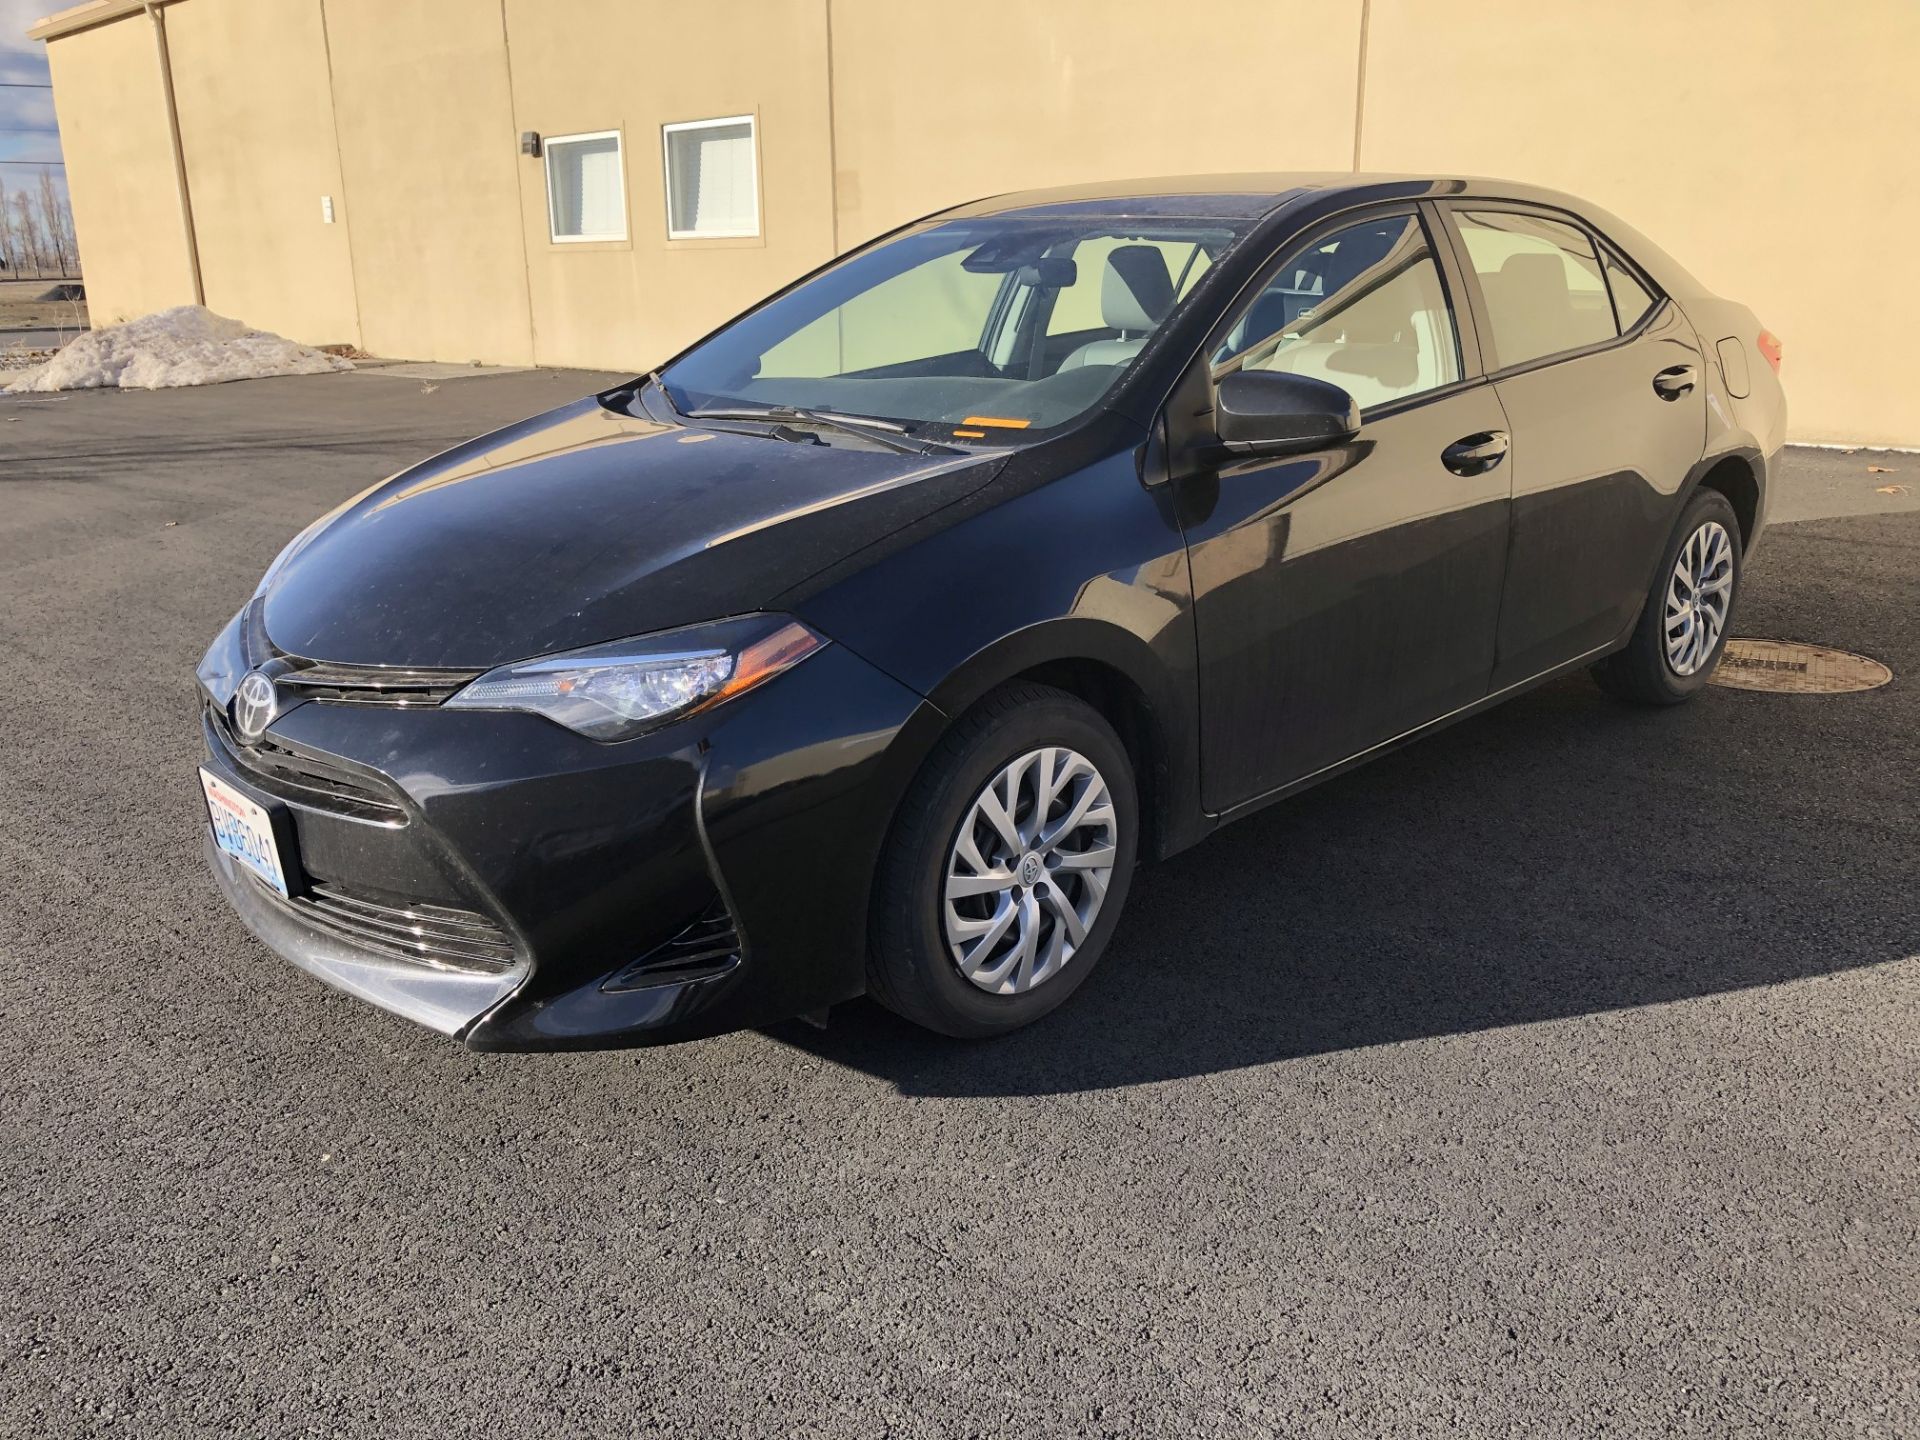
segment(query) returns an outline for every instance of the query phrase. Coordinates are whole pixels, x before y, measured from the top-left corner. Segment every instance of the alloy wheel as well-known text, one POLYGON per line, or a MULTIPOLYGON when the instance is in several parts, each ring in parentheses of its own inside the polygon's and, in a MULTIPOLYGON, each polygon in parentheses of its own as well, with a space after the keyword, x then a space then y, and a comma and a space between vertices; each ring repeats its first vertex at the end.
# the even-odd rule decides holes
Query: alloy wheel
POLYGON ((1733 551, 1729 532, 1716 520, 1701 525, 1680 548, 1666 593, 1664 634, 1667 663, 1677 677, 1687 678, 1698 672, 1713 654, 1725 628, 1734 586, 1733 551))
POLYGON ((1022 994, 1060 973, 1087 939, 1108 893, 1116 854, 1118 817, 1105 779, 1087 758, 1067 747, 1047 747, 1027 752, 1004 767, 974 799, 960 825, 947 862, 942 904, 945 936, 953 963, 973 985, 992 994, 1022 994))

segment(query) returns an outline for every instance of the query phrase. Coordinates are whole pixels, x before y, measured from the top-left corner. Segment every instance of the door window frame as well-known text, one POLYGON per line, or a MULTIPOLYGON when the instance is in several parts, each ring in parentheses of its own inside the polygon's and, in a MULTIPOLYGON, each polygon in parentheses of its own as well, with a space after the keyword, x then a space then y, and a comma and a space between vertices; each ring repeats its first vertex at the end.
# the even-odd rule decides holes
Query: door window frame
POLYGON ((1476 314, 1476 332, 1482 336, 1482 358, 1488 379, 1497 380, 1600 353, 1636 341, 1666 309, 1671 299, 1640 265, 1581 216, 1550 206, 1496 197, 1457 196, 1427 203, 1434 209, 1452 252, 1462 285, 1476 314), (1459 225, 1458 213, 1512 212, 1564 225, 1585 236, 1594 250, 1609 306, 1618 327, 1618 311, 1605 267, 1610 257, 1640 283, 1654 301, 1632 328, 1602 340, 1510 365, 1499 364, 1498 346, 1477 271, 1473 268, 1459 225))
POLYGON ((1488 382, 1479 341, 1480 318, 1472 307, 1452 239, 1444 229, 1432 201, 1421 198, 1365 201, 1316 217, 1304 226, 1288 230, 1278 243, 1267 242, 1267 253, 1226 301, 1218 302, 1215 318, 1155 408, 1148 466, 1158 483, 1218 467, 1213 417, 1218 400, 1211 359, 1242 314, 1256 301, 1285 264, 1338 231, 1374 219, 1405 215, 1417 219, 1439 273, 1445 301, 1454 326, 1461 374, 1456 381, 1362 410, 1362 425, 1451 399, 1488 382))
POLYGON ((1432 212, 1431 202, 1406 200, 1364 205, 1321 218, 1309 227, 1295 232, 1271 251, 1209 329, 1196 361, 1203 368, 1210 395, 1214 389, 1212 357, 1240 318, 1289 262, 1338 232, 1374 220, 1408 216, 1421 226, 1423 237, 1436 267, 1455 337, 1460 377, 1443 385, 1402 396, 1362 409, 1362 424, 1451 397, 1482 382, 1486 378, 1478 340, 1479 319, 1465 303, 1457 261, 1432 212))

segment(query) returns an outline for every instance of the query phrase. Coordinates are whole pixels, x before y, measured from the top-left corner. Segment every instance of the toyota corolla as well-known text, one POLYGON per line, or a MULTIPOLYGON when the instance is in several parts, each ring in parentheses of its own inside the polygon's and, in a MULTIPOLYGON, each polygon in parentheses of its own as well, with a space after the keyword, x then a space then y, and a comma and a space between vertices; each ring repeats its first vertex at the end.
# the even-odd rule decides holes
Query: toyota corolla
POLYGON ((200 664, 208 859, 225 898, 266 945, 323 980, 488 1051, 660 1042, 814 1013, 863 993, 936 1032, 983 1038, 1035 1021, 1082 985, 1120 927, 1134 865, 1188 848, 1223 824, 1543 681, 1582 668, 1620 700, 1669 706, 1698 692, 1718 662, 1784 434, 1779 341, 1621 221, 1570 196, 1489 180, 1275 176, 1156 181, 1004 196, 924 218, 820 269, 640 379, 461 445, 367 490, 294 538, 200 664))

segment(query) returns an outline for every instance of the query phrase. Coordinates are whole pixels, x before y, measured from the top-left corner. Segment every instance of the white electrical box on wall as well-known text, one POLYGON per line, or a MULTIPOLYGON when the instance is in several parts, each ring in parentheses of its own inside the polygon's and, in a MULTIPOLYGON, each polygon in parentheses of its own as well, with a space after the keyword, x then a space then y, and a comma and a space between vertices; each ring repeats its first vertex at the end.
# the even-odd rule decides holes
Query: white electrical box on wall
POLYGON ((329 195, 322 195, 321 200, 321 212, 323 223, 330 224, 335 222, 334 203, 333 198, 329 195))

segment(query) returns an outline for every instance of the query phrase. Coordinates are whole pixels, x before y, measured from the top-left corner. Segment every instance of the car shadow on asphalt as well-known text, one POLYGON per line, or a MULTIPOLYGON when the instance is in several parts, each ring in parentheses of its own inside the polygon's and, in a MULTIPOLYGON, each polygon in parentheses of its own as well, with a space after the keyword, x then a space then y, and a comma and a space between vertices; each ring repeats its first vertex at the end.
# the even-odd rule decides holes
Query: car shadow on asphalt
POLYGON ((892 1082, 905 1094, 937 1096, 1052 1094, 1148 1083, 1367 1047, 1679 1001, 1902 959, 1920 949, 1910 873, 1903 875, 1895 817, 1873 809, 1870 786, 1804 784, 1797 777, 1820 772, 1831 726, 1808 726, 1806 706, 1860 702, 1746 695, 1714 688, 1678 711, 1640 711, 1605 698, 1582 676, 1563 680, 1221 831, 1197 848, 1137 874, 1123 926, 1097 971, 1065 1007, 1027 1030, 991 1043, 963 1043, 929 1035, 864 1000, 837 1009, 824 1032, 793 1023, 767 1032, 787 1044, 892 1082))

